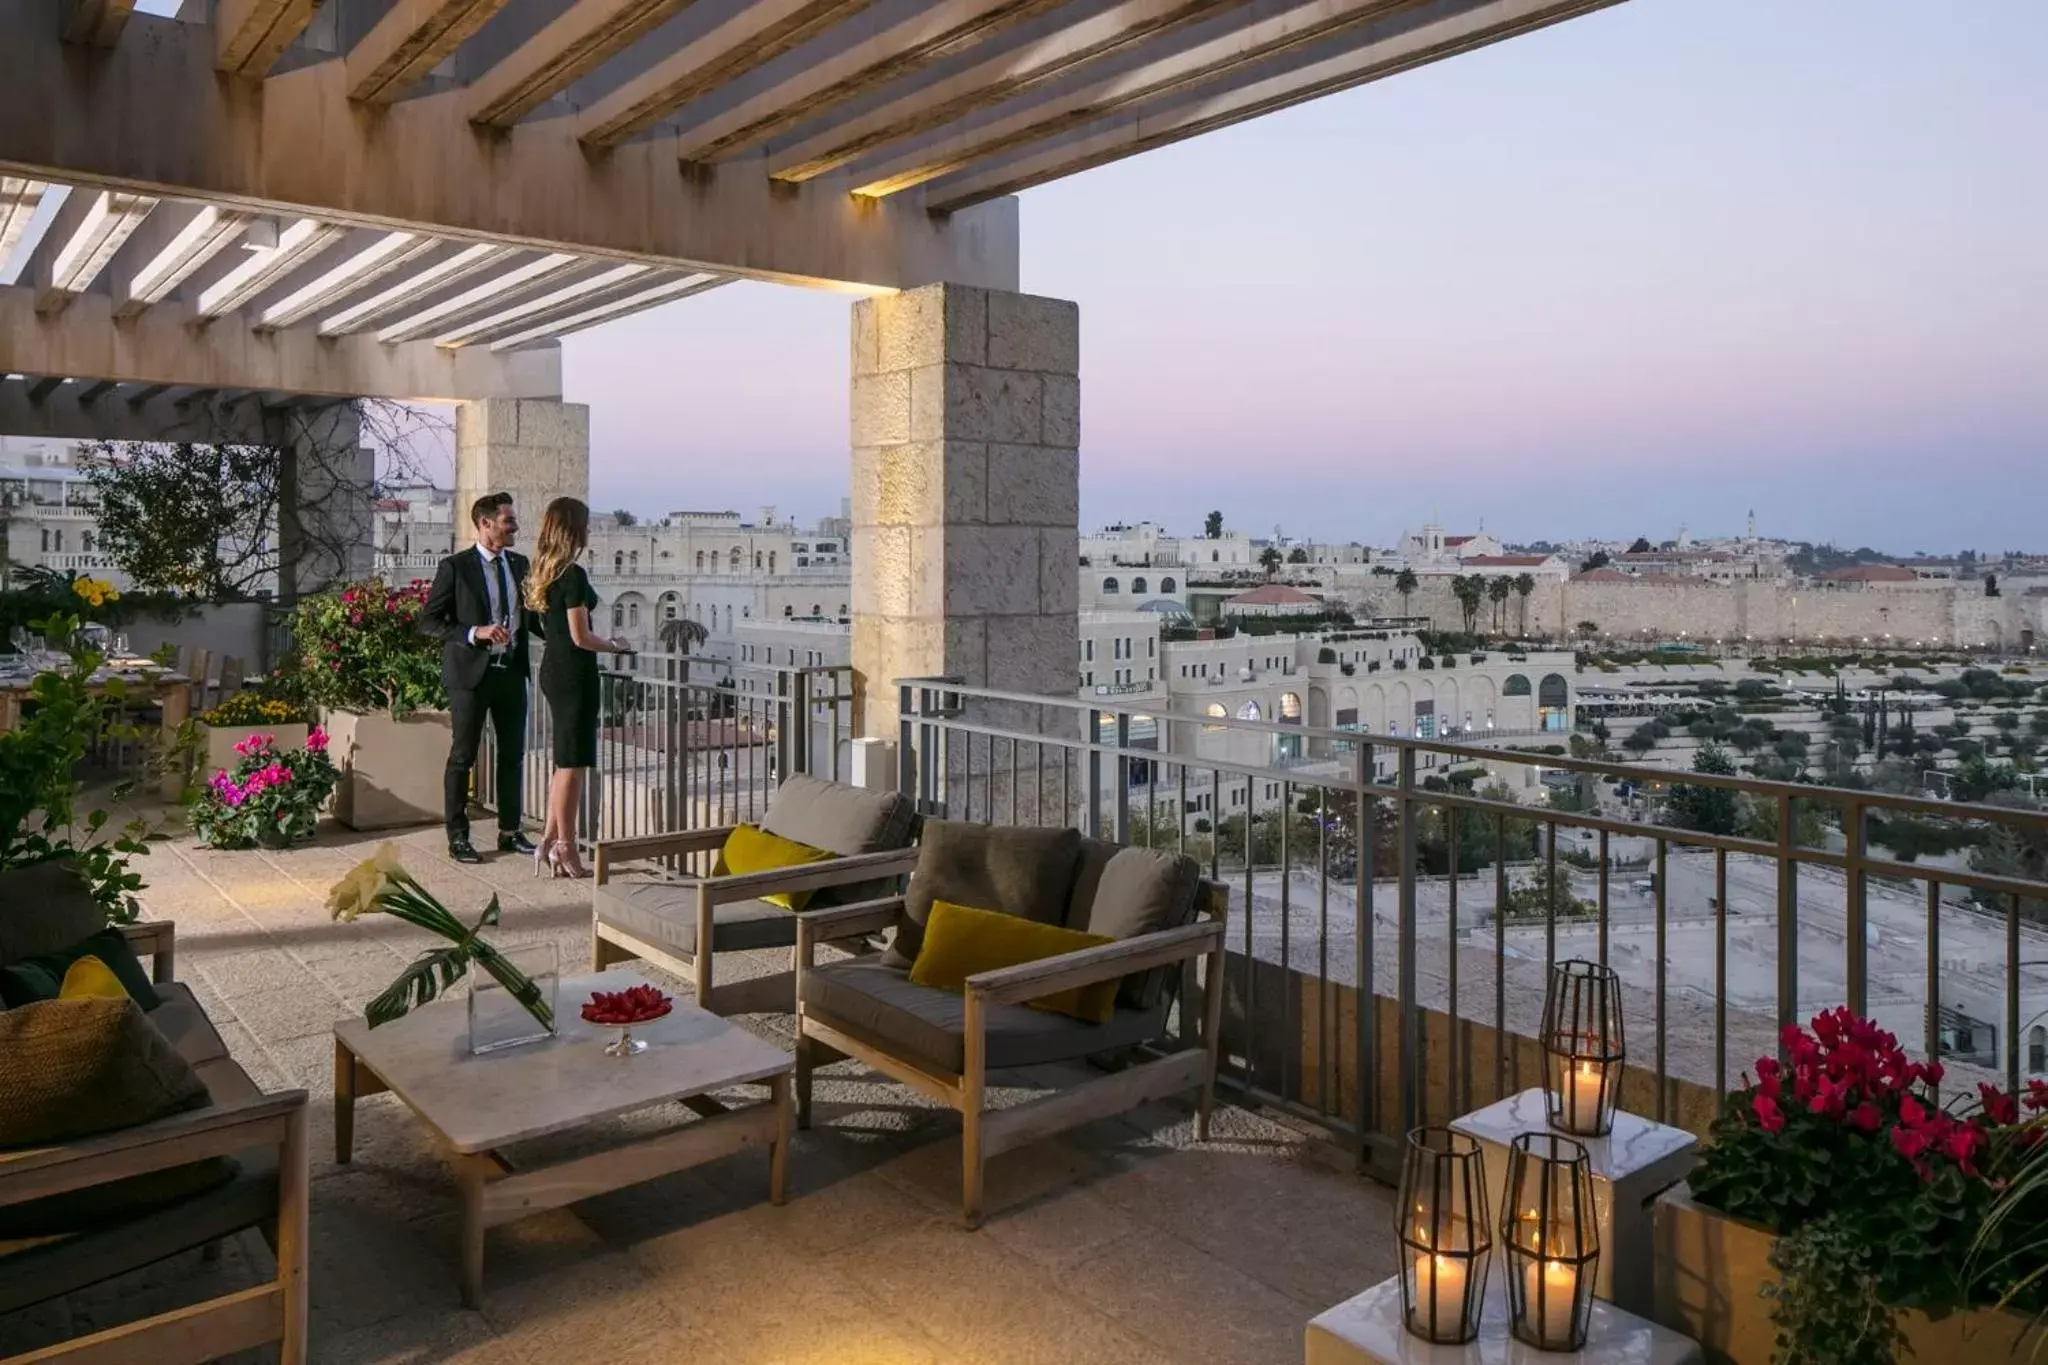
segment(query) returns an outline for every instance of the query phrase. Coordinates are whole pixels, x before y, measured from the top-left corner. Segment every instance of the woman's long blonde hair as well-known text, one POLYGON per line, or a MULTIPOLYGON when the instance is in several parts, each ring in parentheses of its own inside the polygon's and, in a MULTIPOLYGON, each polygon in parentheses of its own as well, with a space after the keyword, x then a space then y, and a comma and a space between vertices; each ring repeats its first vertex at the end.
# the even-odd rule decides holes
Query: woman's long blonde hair
POLYGON ((545 613, 549 588, 585 548, 588 539, 589 509, 582 501, 569 497, 560 497, 548 504, 537 539, 534 561, 523 587, 527 606, 537 613, 545 613))

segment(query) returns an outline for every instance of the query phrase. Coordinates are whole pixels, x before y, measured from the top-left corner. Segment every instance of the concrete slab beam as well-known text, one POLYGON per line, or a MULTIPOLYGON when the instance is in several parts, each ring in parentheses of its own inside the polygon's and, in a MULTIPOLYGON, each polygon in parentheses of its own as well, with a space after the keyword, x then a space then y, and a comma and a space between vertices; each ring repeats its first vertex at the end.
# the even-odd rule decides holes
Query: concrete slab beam
POLYGON ((349 52, 345 63, 351 99, 388 104, 406 94, 503 7, 506 0, 399 0, 349 52))
POLYGON ((914 203, 880 206, 855 202, 830 178, 792 190, 745 163, 685 176, 671 143, 658 137, 590 156, 572 119, 539 119, 503 131, 473 127, 466 92, 458 88, 372 109, 350 101, 345 61, 327 60, 273 76, 255 93, 214 71, 215 29, 137 14, 127 40, 91 64, 65 59, 56 36, 56 0, 0 1, 0 175, 119 188, 252 210, 534 248, 559 248, 662 265, 830 287, 904 288, 940 280, 1012 289, 1018 278, 1016 206, 993 204, 972 213, 936 219, 914 203))
POLYGON ((67 42, 111 48, 117 42, 134 7, 134 0, 66 0, 60 36, 67 42))
POLYGON ((219 0, 212 32, 215 64, 219 70, 244 79, 261 79, 270 71, 284 51, 303 33, 320 4, 320 0, 219 0))
POLYGON ((84 294, 58 315, 38 314, 31 288, 0 287, 0 373, 50 374, 146 385, 263 389, 342 398, 374 397, 413 401, 460 401, 483 397, 557 397, 561 391, 560 351, 550 346, 494 354, 482 346, 450 350, 424 341, 385 345, 368 336, 321 337, 307 327, 256 331, 240 315, 216 319, 202 327, 190 304, 169 299, 116 326, 111 298, 102 294, 84 294))
POLYGON ((508 128, 621 50, 690 5, 695 0, 579 0, 471 82, 465 94, 465 114, 474 123, 508 128))
POLYGON ((268 444, 278 435, 262 404, 249 398, 200 404, 177 403, 168 390, 130 402, 111 382, 66 383, 39 400, 33 396, 36 381, 0 379, 0 435, 76 441, 114 440, 268 444))

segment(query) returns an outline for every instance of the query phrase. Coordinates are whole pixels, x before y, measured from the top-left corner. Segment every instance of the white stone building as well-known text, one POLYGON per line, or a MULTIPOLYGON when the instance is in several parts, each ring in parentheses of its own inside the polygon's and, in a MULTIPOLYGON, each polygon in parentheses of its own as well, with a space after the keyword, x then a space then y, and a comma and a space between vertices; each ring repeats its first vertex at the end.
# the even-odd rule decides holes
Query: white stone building
POLYGON ((81 573, 112 581, 118 589, 128 587, 127 579, 98 548, 97 508, 90 484, 78 466, 73 443, 38 439, 0 437, 0 584, 5 584, 15 565, 81 573))

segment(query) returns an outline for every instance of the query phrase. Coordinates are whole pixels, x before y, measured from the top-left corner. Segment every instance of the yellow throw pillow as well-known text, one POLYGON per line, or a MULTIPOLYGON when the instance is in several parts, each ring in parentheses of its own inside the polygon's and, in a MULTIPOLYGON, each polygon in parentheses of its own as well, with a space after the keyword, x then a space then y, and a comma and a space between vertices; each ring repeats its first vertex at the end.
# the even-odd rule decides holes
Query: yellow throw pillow
MULTIPOLYGON (((720 860, 723 872, 737 875, 789 868, 830 860, 839 855, 769 833, 752 825, 736 825, 723 846, 720 860)), ((802 909, 814 895, 814 890, 772 894, 761 897, 763 901, 794 911, 802 909)))
MULTIPOLYGON (((1116 941, 1112 938, 1030 921, 1018 916, 935 900, 925 927, 923 942, 909 972, 912 983, 963 993, 966 979, 979 973, 1030 962, 1116 941)), ((1073 989, 1027 1002, 1034 1008, 1061 1013, 1092 1023, 1105 1023, 1111 1018, 1121 977, 1073 989)))
POLYGON ((66 999, 90 998, 99 999, 128 999, 127 991, 113 971, 97 957, 89 954, 72 961, 66 972, 60 988, 59 998, 66 999))

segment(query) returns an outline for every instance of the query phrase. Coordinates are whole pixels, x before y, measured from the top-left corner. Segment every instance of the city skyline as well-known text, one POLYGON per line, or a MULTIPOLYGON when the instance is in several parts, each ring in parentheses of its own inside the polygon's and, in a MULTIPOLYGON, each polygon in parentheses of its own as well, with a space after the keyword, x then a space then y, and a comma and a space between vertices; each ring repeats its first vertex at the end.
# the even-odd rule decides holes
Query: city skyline
MULTIPOLYGON (((2048 12, 2023 0, 1990 0, 1933 24, 1898 0, 1781 7, 1754 0, 1635 0, 1607 11, 1024 195, 1024 288, 1081 302, 1084 525, 1143 515, 1186 529, 1219 504, 1245 527, 1340 540, 1440 519, 1521 540, 1740 525, 1753 505, 1764 533, 1912 553, 2027 544, 2048 450, 2048 259, 2027 242, 2048 211, 2048 99, 2025 65, 2048 39, 2048 12)), ((593 405, 593 500, 602 507, 781 506, 808 518, 833 511, 846 482, 846 298, 743 282, 565 342, 568 397, 593 405)))

